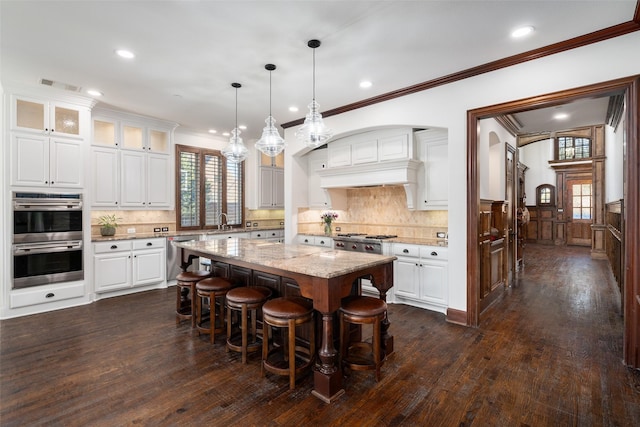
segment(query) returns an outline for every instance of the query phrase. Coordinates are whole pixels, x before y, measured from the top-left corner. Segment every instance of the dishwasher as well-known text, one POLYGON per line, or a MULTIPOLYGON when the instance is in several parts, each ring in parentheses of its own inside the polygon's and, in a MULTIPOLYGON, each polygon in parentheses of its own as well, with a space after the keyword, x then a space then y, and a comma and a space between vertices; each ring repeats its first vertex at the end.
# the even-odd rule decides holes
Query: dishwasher
MULTIPOLYGON (((200 235, 183 235, 181 236, 177 236, 167 237, 167 243, 166 247, 167 261, 166 267, 167 273, 166 277, 168 282, 171 281, 175 281, 176 276, 181 272, 180 266, 178 265, 179 259, 179 249, 174 246, 171 242, 197 241, 200 239, 200 235)), ((189 266, 188 271, 194 271, 199 264, 198 262, 194 262, 189 266)))

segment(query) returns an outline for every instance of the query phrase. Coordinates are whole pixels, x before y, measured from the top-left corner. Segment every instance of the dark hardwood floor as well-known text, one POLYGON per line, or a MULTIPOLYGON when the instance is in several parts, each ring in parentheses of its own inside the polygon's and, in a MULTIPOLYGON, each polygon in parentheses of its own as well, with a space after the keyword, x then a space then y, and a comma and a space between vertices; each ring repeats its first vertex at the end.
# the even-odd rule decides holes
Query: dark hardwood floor
POLYGON ((183 425, 302 426, 638 426, 640 421, 640 373, 622 366, 622 322, 620 300, 606 261, 592 261, 586 249, 528 245, 525 252, 526 265, 515 283, 475 329, 446 323, 442 314, 400 305, 390 305, 390 318, 396 353, 386 361, 379 384, 371 373, 355 372, 345 379, 346 395, 329 406, 311 395, 312 377, 302 379, 295 390, 289 391, 286 377, 260 376, 258 354, 252 354, 244 367, 238 354, 225 352, 221 336, 212 347, 206 336, 197 336, 186 323, 175 328, 173 288, 102 300, 90 305, 0 322, 0 426, 68 426, 183 425))

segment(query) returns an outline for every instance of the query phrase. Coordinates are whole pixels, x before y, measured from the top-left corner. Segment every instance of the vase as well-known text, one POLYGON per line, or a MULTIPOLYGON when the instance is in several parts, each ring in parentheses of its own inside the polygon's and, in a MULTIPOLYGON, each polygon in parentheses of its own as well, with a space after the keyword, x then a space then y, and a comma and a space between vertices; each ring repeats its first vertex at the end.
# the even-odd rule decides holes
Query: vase
POLYGON ((328 236, 330 236, 332 233, 331 223, 324 222, 324 234, 328 236))
POLYGON ((100 232, 102 236, 114 236, 116 231, 115 227, 105 226, 104 226, 100 228, 100 232))

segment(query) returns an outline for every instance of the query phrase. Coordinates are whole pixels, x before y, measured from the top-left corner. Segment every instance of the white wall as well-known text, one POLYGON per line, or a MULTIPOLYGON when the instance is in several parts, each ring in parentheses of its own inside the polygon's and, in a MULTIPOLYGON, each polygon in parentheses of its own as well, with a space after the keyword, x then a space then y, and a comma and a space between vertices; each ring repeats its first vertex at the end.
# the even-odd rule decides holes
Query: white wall
POLYGON ((479 195, 481 199, 500 200, 505 200, 505 176, 506 172, 505 167, 505 161, 506 143, 509 143, 512 147, 516 147, 516 139, 508 132, 494 119, 485 119, 480 121, 479 147, 478 151, 479 167, 479 179, 480 191, 479 195))
POLYGON ((526 205, 536 205, 536 188, 543 184, 548 184, 556 186, 556 175, 554 170, 550 166, 548 162, 554 158, 554 147, 552 139, 547 139, 520 147, 520 161, 529 168, 525 174, 525 183, 526 205))
MULTIPOLYGON (((450 84, 327 118, 327 125, 334 129, 336 137, 365 128, 387 125, 432 126, 447 128, 449 132, 449 154, 450 158, 449 181, 449 303, 451 308, 466 311, 467 240, 466 231, 466 212, 467 176, 466 157, 467 132, 466 123, 468 110, 587 85, 632 75, 640 74, 640 55, 635 54, 640 43, 640 31, 627 35, 474 77, 450 84)), ((306 150, 295 139, 294 133, 298 128, 289 128, 283 133, 288 145, 285 162, 285 194, 292 195, 285 200, 285 214, 287 225, 285 240, 290 243, 297 228, 295 195, 306 190, 305 170, 293 166, 293 158, 306 150)))
POLYGON ((605 198, 607 203, 618 200, 623 198, 623 162, 626 145, 626 141, 624 141, 624 129, 626 125, 623 114, 623 119, 615 130, 610 126, 605 126, 605 153, 606 157, 605 164, 605 198))

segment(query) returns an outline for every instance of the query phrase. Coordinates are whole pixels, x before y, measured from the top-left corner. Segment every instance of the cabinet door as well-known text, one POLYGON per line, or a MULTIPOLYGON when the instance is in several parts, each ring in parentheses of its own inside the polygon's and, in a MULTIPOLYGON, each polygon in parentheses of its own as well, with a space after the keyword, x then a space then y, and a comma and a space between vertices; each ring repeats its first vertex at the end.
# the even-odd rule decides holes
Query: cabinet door
POLYGON ((142 151, 146 149, 146 139, 143 126, 137 126, 139 125, 123 122, 121 124, 121 138, 120 136, 121 143, 120 148, 124 149, 135 150, 140 150, 142 151))
POLYGON ((430 210, 446 210, 448 207, 448 171, 449 167, 448 160, 448 143, 446 130, 428 130, 415 133, 418 140, 419 159, 424 163, 421 168, 419 185, 420 195, 419 205, 421 209, 430 210))
POLYGON ((360 164, 376 162, 378 161, 378 147, 377 142, 374 138, 374 140, 367 140, 360 142, 352 144, 352 160, 353 164, 360 164))
POLYGON ((103 292, 131 287, 131 252, 126 251, 117 253, 101 254, 94 255, 94 280, 96 292, 103 292))
POLYGON ((271 208, 273 205, 273 169, 269 167, 260 167, 260 195, 259 206, 262 208, 271 208))
POLYGON ((388 137, 380 138, 378 142, 379 152, 379 157, 380 161, 407 159, 412 157, 410 155, 409 134, 402 134, 388 137))
POLYGON ((404 258, 398 257, 394 266, 394 284, 395 294, 399 296, 403 296, 416 299, 419 298, 419 262, 419 258, 404 258))
POLYGON ((154 283, 158 283, 165 280, 166 262, 165 251, 161 249, 153 249, 149 250, 133 251, 133 277, 132 282, 133 286, 139 286, 154 283))
POLYGON ((170 161, 170 157, 165 155, 159 155, 147 154, 147 206, 154 208, 168 208, 171 206, 172 198, 171 186, 173 182, 173 174, 170 173, 171 169, 170 161))
POLYGON ((325 209, 329 207, 325 191, 320 186, 320 177, 317 171, 325 169, 326 165, 326 159, 315 159, 309 158, 308 163, 308 204, 309 208, 314 208, 325 209))
POLYGON ((80 109, 72 105, 54 102, 49 104, 50 122, 51 127, 49 132, 53 135, 60 135, 69 137, 78 138, 81 136, 81 114, 80 109))
POLYGON ((12 96, 11 118, 11 129, 16 130, 42 133, 48 131, 49 127, 48 102, 38 99, 26 97, 12 96))
POLYGON ((272 182, 273 188, 273 208, 284 208, 284 169, 274 169, 273 174, 273 178, 272 182))
POLYGON ((117 207, 119 203, 119 185, 118 150, 109 148, 94 147, 92 150, 92 159, 91 163, 92 175, 92 206, 97 207, 117 207))
POLYGON ((351 156, 351 146, 347 144, 342 144, 335 146, 332 144, 328 144, 328 167, 350 166, 352 161, 351 156))
POLYGON ((422 261, 420 269, 421 281, 420 298, 432 302, 446 305, 447 299, 446 287, 447 285, 447 262, 430 261, 422 261))
POLYGON ((93 119, 92 145, 101 145, 114 148, 118 146, 120 138, 118 122, 114 119, 98 117, 93 119))
POLYGON ((11 134, 11 153, 12 161, 11 166, 12 170, 11 177, 11 181, 12 185, 49 187, 49 138, 45 136, 18 134, 11 134))
POLYGON ((50 185, 55 187, 76 188, 83 188, 84 164, 83 145, 81 141, 62 138, 52 137, 50 141, 50 185))
POLYGON ((121 205, 124 207, 146 207, 146 192, 145 178, 146 172, 145 163, 146 155, 143 153, 121 151, 121 188, 120 192, 121 198, 121 205))
POLYGON ((169 132, 155 129, 148 129, 148 151, 155 153, 161 153, 168 154, 170 149, 170 143, 169 132))

